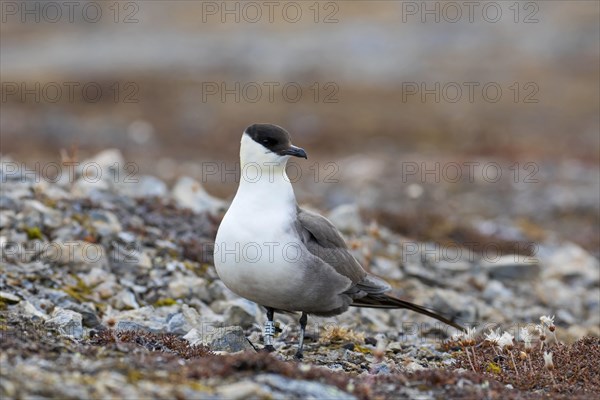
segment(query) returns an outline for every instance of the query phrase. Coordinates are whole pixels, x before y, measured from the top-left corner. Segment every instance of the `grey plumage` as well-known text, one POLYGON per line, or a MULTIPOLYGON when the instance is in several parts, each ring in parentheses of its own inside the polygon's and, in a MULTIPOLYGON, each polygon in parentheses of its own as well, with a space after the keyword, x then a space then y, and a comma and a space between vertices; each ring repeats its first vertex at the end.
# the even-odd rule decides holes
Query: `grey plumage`
POLYGON ((439 320, 458 329, 463 329, 460 325, 442 316, 423 307, 385 294, 392 289, 388 283, 375 276, 367 273, 349 251, 345 242, 339 232, 331 222, 324 217, 301 208, 297 207, 296 229, 302 241, 310 253, 333 268, 336 273, 350 279, 352 283, 347 290, 339 294, 340 297, 348 297, 343 301, 344 307, 329 309, 325 305, 322 310, 312 311, 312 314, 324 316, 337 315, 346 310, 349 306, 379 308, 405 308, 439 320))

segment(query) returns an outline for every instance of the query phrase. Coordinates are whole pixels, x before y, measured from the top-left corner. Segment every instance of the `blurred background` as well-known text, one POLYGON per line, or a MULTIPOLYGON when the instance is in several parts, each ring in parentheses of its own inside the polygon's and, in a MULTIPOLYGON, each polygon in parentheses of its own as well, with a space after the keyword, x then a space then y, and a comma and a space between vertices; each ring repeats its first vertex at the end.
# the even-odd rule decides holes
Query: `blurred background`
POLYGON ((255 122, 277 123, 291 132, 295 144, 306 149, 310 159, 294 164, 295 185, 300 202, 325 210, 347 203, 357 203, 365 220, 375 220, 405 234, 428 240, 449 237, 459 240, 478 234, 518 241, 568 238, 599 256, 600 202, 599 3, 594 1, 510 2, 313 1, 282 2, 122 1, 27 2, 3 1, 0 34, 0 71, 2 86, 0 125, 2 154, 29 165, 60 160, 61 148, 82 161, 107 148, 118 148, 142 175, 154 175, 169 183, 185 174, 202 182, 210 193, 229 200, 236 191, 236 176, 226 172, 236 169, 240 136, 246 126, 255 122))

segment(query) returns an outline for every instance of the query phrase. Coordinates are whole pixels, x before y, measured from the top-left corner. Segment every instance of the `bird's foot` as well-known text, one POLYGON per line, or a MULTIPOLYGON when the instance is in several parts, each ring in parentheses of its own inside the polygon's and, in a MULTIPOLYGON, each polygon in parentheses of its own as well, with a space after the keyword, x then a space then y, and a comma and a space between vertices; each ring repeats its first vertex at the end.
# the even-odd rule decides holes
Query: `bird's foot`
POLYGON ((303 358, 303 353, 299 351, 294 355, 294 358, 297 360, 302 360, 303 358))

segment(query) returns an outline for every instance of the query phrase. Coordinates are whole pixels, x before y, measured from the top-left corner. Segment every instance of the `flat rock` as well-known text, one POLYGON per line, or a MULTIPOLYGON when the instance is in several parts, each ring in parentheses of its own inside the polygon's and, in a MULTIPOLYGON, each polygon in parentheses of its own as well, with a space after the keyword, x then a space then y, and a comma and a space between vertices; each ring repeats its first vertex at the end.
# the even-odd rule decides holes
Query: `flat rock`
POLYGON ((345 233, 360 233, 364 231, 364 225, 360 213, 359 207, 355 204, 344 204, 335 208, 329 213, 328 218, 339 230, 345 233))
POLYGON ((188 332, 184 337, 191 345, 204 344, 211 350, 216 351, 222 351, 232 353, 247 350, 252 350, 253 347, 245 336, 241 327, 237 326, 222 327, 204 326, 202 331, 195 328, 188 332))
POLYGON ((51 244, 43 254, 45 261, 56 262, 62 265, 67 265, 78 271, 88 271, 93 268, 108 269, 108 261, 106 255, 105 249, 100 245, 78 240, 71 240, 69 241, 56 241, 51 244))
POLYGON ((79 339, 83 336, 83 332, 82 315, 74 311, 56 307, 50 318, 45 322, 46 326, 57 329, 60 334, 64 336, 70 336, 79 339))
POLYGON ((227 207, 227 203, 220 199, 212 196, 208 194, 202 185, 197 181, 192 178, 185 176, 179 178, 172 190, 172 196, 179 206, 184 208, 188 208, 197 213, 208 211, 214 213, 225 210, 227 207))
POLYGON ((313 399, 325 399, 348 400, 357 399, 352 395, 342 391, 336 387, 318 382, 314 381, 310 381, 293 379, 274 374, 263 374, 255 377, 255 381, 261 383, 265 384, 281 392, 286 398, 313 399))
POLYGON ((483 259, 480 261, 480 265, 489 275, 491 279, 506 280, 530 280, 537 277, 540 272, 540 265, 532 262, 527 262, 527 256, 516 255, 507 255, 499 257, 496 259, 483 259))
POLYGON ((581 247, 573 243, 567 243, 559 247, 540 246, 539 251, 539 257, 541 262, 544 267, 542 273, 542 278, 558 277, 562 279, 582 278, 588 285, 598 284, 600 273, 600 262, 581 247))
POLYGON ((225 399, 232 400, 239 400, 251 398, 258 398, 262 399, 273 398, 273 394, 271 390, 269 390, 267 386, 256 383, 249 380, 245 380, 243 381, 216 387, 216 393, 225 399))

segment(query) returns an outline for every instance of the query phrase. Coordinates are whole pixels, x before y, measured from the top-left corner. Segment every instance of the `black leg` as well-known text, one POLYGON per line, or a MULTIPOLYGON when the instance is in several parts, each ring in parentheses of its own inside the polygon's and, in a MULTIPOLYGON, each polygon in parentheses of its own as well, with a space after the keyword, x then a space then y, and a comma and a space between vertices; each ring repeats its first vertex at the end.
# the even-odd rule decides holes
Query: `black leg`
POLYGON ((266 307, 267 313, 267 317, 268 321, 265 324, 263 335, 264 337, 264 350, 270 352, 274 351, 275 349, 273 345, 274 338, 276 329, 274 322, 274 316, 275 310, 272 308, 266 307))
POLYGON ((305 331, 307 323, 307 314, 303 311, 301 317, 299 321, 300 325, 300 332, 298 348, 296 355, 295 353, 295 358, 300 359, 304 358, 303 357, 303 345, 305 333, 305 331))

